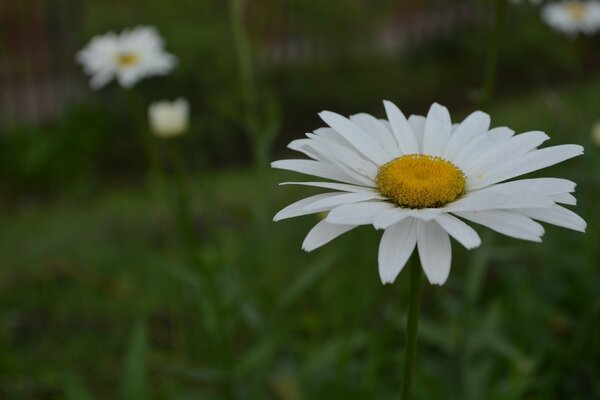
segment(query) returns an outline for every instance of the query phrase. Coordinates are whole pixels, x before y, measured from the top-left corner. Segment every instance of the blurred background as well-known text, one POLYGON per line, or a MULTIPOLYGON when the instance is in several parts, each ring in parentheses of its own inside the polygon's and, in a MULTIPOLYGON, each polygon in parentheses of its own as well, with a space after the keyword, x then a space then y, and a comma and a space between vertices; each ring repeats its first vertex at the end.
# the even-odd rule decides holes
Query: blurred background
POLYGON ((382 99, 392 100, 407 114, 424 114, 434 100, 448 106, 456 123, 477 108, 492 114, 492 126, 507 125, 517 131, 544 130, 551 138, 549 145, 576 143, 585 146, 586 154, 542 173, 578 182, 576 211, 590 224, 585 235, 548 225, 543 244, 522 242, 476 227, 485 244, 470 253, 454 242, 452 274, 444 287, 424 285, 415 390, 415 399, 600 399, 600 316, 599 229, 600 151, 591 133, 600 116, 600 35, 569 36, 553 30, 540 18, 540 5, 499 0, 413 1, 385 0, 0 0, 0 399, 390 399, 399 397, 408 294, 406 272, 392 285, 382 286, 376 269, 377 247, 381 233, 363 226, 310 254, 301 251, 302 239, 318 219, 316 215, 273 223, 270 218, 286 205, 318 190, 277 186, 277 182, 304 179, 295 173, 270 170, 269 161, 294 156, 284 147, 291 140, 323 125, 316 113, 326 109, 346 115, 365 112, 384 117, 382 99), (114 83, 93 92, 74 55, 94 36, 139 25, 155 25, 180 63, 168 76, 148 78, 127 91, 114 83), (187 97, 191 116, 188 132, 172 141, 153 137, 146 119, 146 106, 155 100, 187 97), (153 174, 147 144, 156 158, 167 163, 160 174, 153 174), (179 169, 168 163, 177 152, 179 169))

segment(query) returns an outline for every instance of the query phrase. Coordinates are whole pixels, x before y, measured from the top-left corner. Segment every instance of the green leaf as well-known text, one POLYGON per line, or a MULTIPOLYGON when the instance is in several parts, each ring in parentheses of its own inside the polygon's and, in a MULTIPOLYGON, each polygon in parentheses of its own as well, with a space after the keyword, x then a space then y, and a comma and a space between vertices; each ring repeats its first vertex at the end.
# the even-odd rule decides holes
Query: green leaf
POLYGON ((70 374, 65 377, 64 386, 64 392, 65 400, 93 400, 94 398, 85 386, 78 377, 72 374, 70 374))
POLYGON ((135 326, 131 335, 129 346, 126 356, 124 366, 122 386, 122 396, 123 400, 144 400, 148 398, 146 390, 147 384, 147 367, 148 339, 147 327, 143 321, 138 321, 135 326))

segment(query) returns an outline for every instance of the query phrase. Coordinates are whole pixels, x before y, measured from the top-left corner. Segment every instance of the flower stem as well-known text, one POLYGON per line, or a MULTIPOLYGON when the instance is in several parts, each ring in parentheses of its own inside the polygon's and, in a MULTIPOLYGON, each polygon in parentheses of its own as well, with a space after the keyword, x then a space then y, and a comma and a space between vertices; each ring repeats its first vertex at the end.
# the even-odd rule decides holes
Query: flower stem
POLYGON ((420 296, 422 281, 422 272, 420 264, 414 260, 410 264, 410 276, 409 299, 409 310, 407 324, 407 334, 406 351, 404 363, 403 379, 402 400, 409 400, 411 396, 412 379, 414 374, 414 369, 416 356, 417 344, 418 323, 420 300, 420 296))

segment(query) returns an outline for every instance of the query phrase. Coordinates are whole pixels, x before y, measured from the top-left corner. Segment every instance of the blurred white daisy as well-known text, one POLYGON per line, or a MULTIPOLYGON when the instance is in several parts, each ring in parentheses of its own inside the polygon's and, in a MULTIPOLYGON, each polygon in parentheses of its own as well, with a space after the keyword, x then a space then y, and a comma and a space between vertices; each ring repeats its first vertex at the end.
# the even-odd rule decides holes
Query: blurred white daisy
POLYGON ((188 127, 189 119, 189 105, 186 99, 180 98, 174 101, 161 101, 152 103, 148 109, 148 115, 151 129, 154 134, 159 137, 164 138, 176 137, 184 133, 188 127))
POLYGON ((77 53, 76 60, 83 65, 85 73, 92 76, 90 86, 95 89, 99 89, 109 83, 115 77, 123 88, 130 88, 141 79, 155 75, 164 75, 171 71, 176 64, 176 58, 164 50, 164 42, 158 31, 153 27, 141 26, 128 30, 124 30, 118 35, 111 32, 93 38, 86 47, 77 53))
POLYGON ((271 167, 294 171, 334 181, 284 182, 334 190, 303 199, 288 206, 275 215, 275 220, 328 211, 327 217, 315 225, 304 240, 303 247, 307 252, 317 248, 359 225, 371 225, 384 231, 379 248, 378 262, 382 283, 393 283, 416 247, 425 273, 430 283, 443 285, 449 275, 451 260, 450 235, 469 250, 480 245, 480 237, 463 219, 479 224, 511 237, 540 242, 545 229, 536 220, 584 232, 586 224, 582 218, 558 204, 576 204, 572 193, 576 183, 563 179, 546 177, 503 182, 512 178, 547 167, 582 154, 584 149, 578 145, 564 145, 537 149, 549 136, 537 131, 514 135, 514 131, 506 127, 489 128, 490 116, 477 110, 459 124, 452 125, 448 110, 435 102, 426 117, 413 115, 408 118, 391 102, 384 101, 388 120, 379 119, 367 114, 358 114, 347 118, 326 110, 319 115, 329 126, 307 134, 307 138, 291 141, 289 147, 306 155, 313 160, 299 159, 274 161, 271 167))
POLYGON ((592 130, 591 139, 594 144, 595 145, 599 147, 600 147, 600 120, 593 125, 592 130))
POLYGON ((542 0, 510 0, 511 3, 516 4, 521 4, 527 2, 533 5, 539 5, 544 1, 542 0))
POLYGON ((568 0, 559 2, 547 4, 542 10, 542 17, 548 25, 554 29, 569 35, 575 35, 582 33, 589 35, 596 33, 600 28, 600 1, 594 0, 583 1, 575 0, 568 0))

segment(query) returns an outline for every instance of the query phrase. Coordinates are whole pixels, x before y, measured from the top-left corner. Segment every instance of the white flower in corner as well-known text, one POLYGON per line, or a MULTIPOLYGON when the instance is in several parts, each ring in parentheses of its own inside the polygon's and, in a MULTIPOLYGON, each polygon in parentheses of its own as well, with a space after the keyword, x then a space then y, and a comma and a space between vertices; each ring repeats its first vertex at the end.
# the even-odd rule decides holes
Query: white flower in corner
POLYGON ((590 35, 596 33, 600 28, 600 1, 594 0, 583 1, 575 0, 568 0, 559 2, 547 4, 542 10, 542 17, 548 25, 554 29, 569 35, 576 35, 580 33, 590 35))
POLYGON ((156 102, 150 105, 148 111, 148 115, 151 129, 154 134, 159 137, 166 138, 178 136, 186 131, 189 123, 189 105, 186 99, 180 98, 172 102, 170 101, 164 101, 156 102))
POLYGON ((83 67, 86 74, 91 75, 90 86, 94 89, 98 89, 106 85, 114 78, 119 82, 120 86, 128 89, 140 80, 155 75, 164 75, 170 72, 176 64, 176 58, 164 50, 164 42, 157 30, 153 27, 140 26, 129 30, 124 30, 118 35, 111 32, 93 38, 86 47, 77 53, 76 59, 83 67))
POLYGON ((563 179, 547 177, 507 181, 515 177, 547 167, 582 154, 584 149, 578 145, 563 145, 537 149, 549 136, 537 131, 518 134, 506 127, 490 128, 490 116, 477 110, 459 124, 453 125, 448 110, 435 102, 426 117, 413 115, 408 118, 391 102, 385 101, 387 119, 379 119, 367 114, 357 114, 348 118, 326 111, 319 115, 329 126, 307 134, 307 138, 291 141, 289 147, 306 155, 312 159, 281 160, 272 163, 272 167, 312 175, 329 181, 285 183, 325 188, 331 191, 303 199, 284 208, 274 217, 274 221, 309 214, 327 212, 327 216, 310 231, 303 244, 305 251, 314 250, 359 225, 371 225, 384 231, 380 244, 378 259, 380 277, 383 283, 393 283, 416 247, 425 273, 430 283, 442 285, 448 279, 451 263, 450 235, 469 250, 480 245, 480 237, 464 220, 480 224, 508 236, 540 243, 545 228, 535 220, 581 231, 586 229, 585 220, 559 204, 573 205, 576 201, 572 194, 576 183, 563 179))

